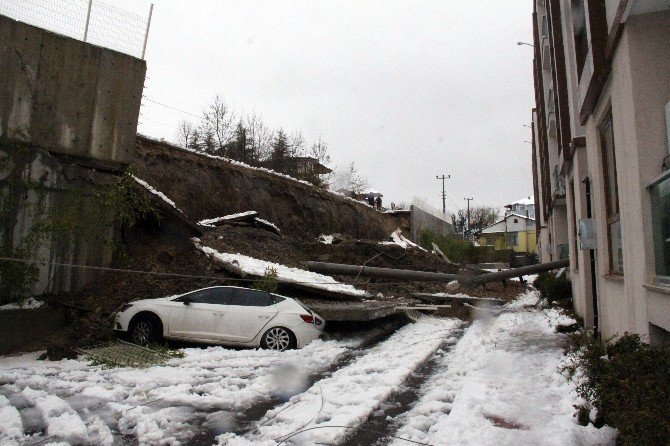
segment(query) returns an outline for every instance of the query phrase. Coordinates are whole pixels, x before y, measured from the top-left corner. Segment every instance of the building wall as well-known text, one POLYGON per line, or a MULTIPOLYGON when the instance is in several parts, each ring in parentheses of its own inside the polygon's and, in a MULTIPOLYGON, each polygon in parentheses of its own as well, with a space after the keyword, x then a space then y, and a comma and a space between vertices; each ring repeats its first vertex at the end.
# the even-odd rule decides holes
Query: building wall
POLYGON ((670 332, 670 290, 656 291, 649 288, 653 285, 654 267, 650 195, 645 186, 660 173, 661 162, 668 150, 664 106, 670 99, 670 10, 664 12, 633 16, 628 19, 612 61, 611 73, 594 112, 587 121, 587 133, 588 163, 592 171, 594 207, 598 235, 597 268, 601 330, 605 337, 632 331, 648 337, 650 322, 670 332), (618 276, 609 274, 608 247, 602 163, 598 127, 611 105, 612 109, 622 232, 624 275, 618 276))
POLYGON ((133 160, 135 137, 147 63, 142 60, 104 48, 95 46, 16 21, 0 15, 0 138, 15 139, 63 154, 127 164, 133 160))

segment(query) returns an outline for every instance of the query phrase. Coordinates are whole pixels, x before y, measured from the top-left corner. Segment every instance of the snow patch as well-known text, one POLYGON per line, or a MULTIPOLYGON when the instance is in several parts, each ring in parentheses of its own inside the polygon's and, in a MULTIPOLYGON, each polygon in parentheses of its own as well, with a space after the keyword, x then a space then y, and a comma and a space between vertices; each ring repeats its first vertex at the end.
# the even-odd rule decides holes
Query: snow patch
POLYGON ((422 250, 428 252, 424 248, 420 246, 403 236, 401 231, 402 230, 398 229, 392 233, 390 237, 391 237, 392 241, 383 241, 378 244, 385 245, 397 245, 405 249, 414 248, 422 250))
POLYGON ((325 235, 323 234, 318 237, 318 241, 324 244, 330 245, 333 243, 334 239, 334 235, 325 235))
POLYGON ((244 272, 256 276, 263 276, 267 270, 272 269, 276 270, 278 280, 286 283, 303 284, 309 287, 352 296, 368 296, 367 292, 357 289, 351 285, 340 283, 331 277, 297 268, 290 267, 280 264, 262 260, 240 254, 221 253, 211 248, 200 245, 195 246, 207 255, 226 263, 230 263, 244 272))
POLYGON ((0 310, 5 310, 26 309, 35 309, 39 308, 43 306, 44 302, 36 300, 31 297, 24 300, 20 303, 13 303, 7 304, 0 306, 0 310))
POLYGON ((143 180, 133 175, 131 175, 133 179, 151 193, 155 195, 172 207, 181 212, 176 206, 174 202, 170 199, 163 193, 157 190, 143 180))

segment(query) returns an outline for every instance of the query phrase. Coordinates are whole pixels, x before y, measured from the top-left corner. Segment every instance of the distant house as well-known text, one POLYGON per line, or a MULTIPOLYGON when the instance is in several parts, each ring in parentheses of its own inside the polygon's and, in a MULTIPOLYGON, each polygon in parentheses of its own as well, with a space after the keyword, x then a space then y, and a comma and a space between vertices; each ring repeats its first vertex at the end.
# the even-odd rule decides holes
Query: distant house
POLYGON ((514 213, 527 216, 534 219, 535 217, 535 206, 534 199, 529 196, 517 201, 510 204, 505 205, 506 210, 505 213, 507 215, 514 213))
POLYGON ((319 176, 328 174, 332 172, 332 170, 319 162, 316 158, 305 156, 299 156, 295 157, 289 157, 279 160, 268 160, 261 163, 262 166, 270 168, 276 171, 292 175, 298 178, 308 180, 319 176))
POLYGON ((479 235, 479 243, 483 246, 494 246, 496 250, 510 249, 520 253, 537 253, 537 243, 535 223, 535 219, 518 213, 509 212, 504 218, 482 229, 479 235))

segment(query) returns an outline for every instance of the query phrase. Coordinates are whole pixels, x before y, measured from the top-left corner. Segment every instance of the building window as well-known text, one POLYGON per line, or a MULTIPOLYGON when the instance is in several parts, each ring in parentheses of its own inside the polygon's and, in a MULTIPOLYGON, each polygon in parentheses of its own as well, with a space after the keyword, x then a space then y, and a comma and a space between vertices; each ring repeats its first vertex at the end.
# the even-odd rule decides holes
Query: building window
POLYGON ((654 236, 654 247, 656 267, 656 274, 660 276, 670 276, 670 176, 663 181, 654 186, 652 190, 652 220, 654 236))
POLYGON ((584 0, 572 0, 572 16, 575 48, 578 76, 580 79, 584 67, 589 50, 584 0))
POLYGON ((570 204, 572 209, 571 216, 571 222, 572 226, 573 246, 575 261, 575 266, 577 266, 578 244, 578 238, 576 210, 576 197, 575 190, 576 184, 573 179, 570 184, 570 204))
POLYGON ((507 242, 508 246, 517 246, 518 244, 518 233, 514 232, 512 233, 508 233, 507 236, 507 242))
POLYGON ((606 213, 608 229, 609 261, 610 273, 623 274, 623 253, 621 233, 621 228, 617 179, 616 161, 613 128, 612 115, 610 111, 601 124, 600 129, 601 144, 604 170, 604 174, 606 205, 606 213))

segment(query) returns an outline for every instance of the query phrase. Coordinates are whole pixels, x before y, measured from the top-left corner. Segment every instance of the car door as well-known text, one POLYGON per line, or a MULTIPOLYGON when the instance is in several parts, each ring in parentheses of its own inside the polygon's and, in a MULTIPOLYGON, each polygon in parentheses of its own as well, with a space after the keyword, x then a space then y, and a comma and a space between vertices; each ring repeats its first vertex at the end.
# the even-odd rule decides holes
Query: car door
POLYGON ((263 291, 239 288, 227 308, 224 317, 223 333, 226 340, 236 342, 248 342, 254 339, 268 324, 277 313, 277 310, 272 297, 268 292, 263 291))
POLYGON ((181 339, 202 340, 216 340, 220 339, 220 331, 222 315, 224 306, 211 302, 221 298, 217 298, 218 293, 216 288, 209 288, 189 293, 173 300, 178 305, 172 305, 170 309, 170 320, 168 332, 168 336, 181 339))

